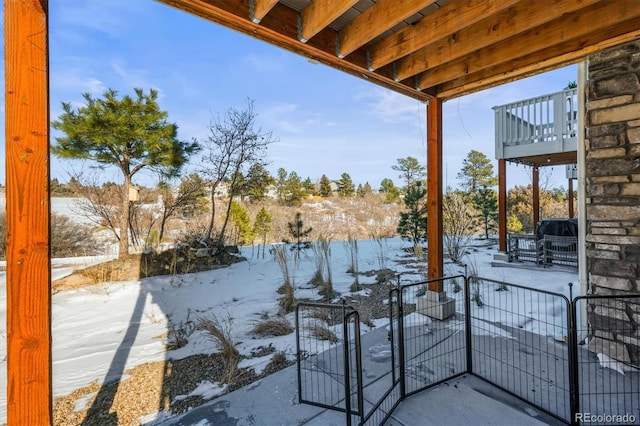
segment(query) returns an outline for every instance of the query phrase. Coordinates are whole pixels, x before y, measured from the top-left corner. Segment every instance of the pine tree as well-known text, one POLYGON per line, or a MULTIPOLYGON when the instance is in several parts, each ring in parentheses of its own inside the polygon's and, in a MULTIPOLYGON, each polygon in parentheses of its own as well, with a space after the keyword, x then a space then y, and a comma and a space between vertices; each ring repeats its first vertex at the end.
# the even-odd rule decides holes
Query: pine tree
POLYGON ((461 183, 462 188, 470 195, 473 200, 478 189, 483 186, 490 187, 497 185, 497 179, 494 173, 493 165, 488 157, 483 153, 475 150, 471 150, 463 161, 463 167, 457 176, 461 183))
POLYGON ((302 220, 301 213, 297 211, 294 222, 288 222, 289 233, 293 237, 296 242, 296 247, 299 251, 303 246, 302 239, 306 237, 311 233, 313 228, 311 227, 304 229, 304 224, 302 220))
POLYGON ((359 197, 364 197, 364 190, 362 184, 358 184, 356 191, 356 195, 359 197))
POLYGON ((341 175, 339 195, 345 197, 353 196, 355 192, 355 187, 353 182, 349 174, 345 172, 341 175))
POLYGON ((495 226, 498 220, 498 199, 497 192, 493 189, 483 185, 477 192, 474 201, 475 206, 478 211, 480 219, 483 225, 485 233, 485 238, 489 238, 489 231, 495 229, 495 226))
POLYGON ((264 199, 267 193, 268 187, 276 181, 274 179, 262 164, 257 162, 253 164, 247 172, 245 189, 245 193, 251 201, 260 201, 264 199))
POLYGON ((424 188, 422 181, 418 180, 409 188, 405 196, 404 200, 406 211, 401 213, 397 231, 403 238, 412 241, 415 247, 422 241, 426 239, 426 234, 427 220, 426 215, 427 211, 426 200, 426 188, 424 188))
POLYGON ((327 176, 323 174, 319 182, 319 195, 326 198, 331 196, 333 192, 331 187, 331 183, 327 176))
POLYGON ((235 245, 245 245, 252 240, 252 228, 250 224, 251 220, 248 212, 245 207, 235 200, 232 200, 229 212, 229 220, 235 227, 235 245))
POLYGON ((127 94, 118 100, 118 91, 111 89, 107 90, 102 99, 95 99, 88 93, 83 95, 87 104, 76 109, 69 103, 62 103, 63 113, 52 123, 52 127, 63 132, 65 136, 56 138, 56 142, 51 148, 51 152, 60 158, 92 160, 98 163, 98 167, 113 166, 118 168, 124 180, 121 190, 121 213, 119 231, 119 256, 124 258, 129 252, 129 228, 132 220, 129 197, 129 191, 133 184, 132 179, 141 169, 153 169, 166 178, 176 177, 191 154, 197 153, 201 146, 196 142, 182 142, 177 137, 177 126, 167 121, 167 113, 159 108, 157 103, 158 91, 151 89, 147 95, 142 89, 135 88, 135 99, 127 94))
POLYGON ((389 204, 394 203, 399 200, 400 194, 400 190, 397 188, 392 180, 388 178, 384 178, 381 182, 379 192, 385 195, 385 202, 389 204))
POLYGON ((409 156, 409 157, 397 159, 397 165, 392 166, 393 170, 401 172, 399 176, 400 178, 404 179, 406 191, 408 191, 414 184, 417 180, 424 180, 426 171, 426 167, 420 164, 416 158, 409 156))
MULTIPOLYGON (((264 259, 265 253, 266 240, 267 234, 272 230, 272 218, 271 214, 267 211, 264 205, 257 213, 254 221, 253 230, 253 235, 258 236, 262 238, 262 256, 264 259)), ((259 255, 259 249, 258 252, 259 255)))
POLYGON ((312 182, 309 176, 302 182, 303 190, 304 190, 305 196, 312 196, 316 195, 316 191, 315 186, 312 182))

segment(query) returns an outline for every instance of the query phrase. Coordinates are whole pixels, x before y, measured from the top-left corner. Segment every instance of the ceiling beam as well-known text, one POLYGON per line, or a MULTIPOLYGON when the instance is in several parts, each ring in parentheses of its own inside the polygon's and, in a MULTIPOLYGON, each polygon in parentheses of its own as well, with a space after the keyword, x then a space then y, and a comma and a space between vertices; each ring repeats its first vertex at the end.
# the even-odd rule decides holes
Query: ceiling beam
POLYGON ((369 48, 370 56, 370 69, 376 69, 414 52, 426 45, 434 42, 450 33, 454 33, 481 20, 489 14, 494 14, 517 3, 522 0, 470 0, 461 4, 457 2, 451 2, 429 14, 414 25, 405 27, 380 41, 369 48))
POLYGON ((301 13, 301 20, 300 41, 306 42, 323 29, 330 25, 334 21, 358 2, 358 0, 315 0, 308 5, 301 13))
MULTIPOLYGON (((496 43, 506 40, 516 35, 545 24, 569 13, 575 12, 597 2, 597 0, 560 0, 553 3, 545 1, 522 1, 494 15, 479 21, 456 32, 451 33, 447 38, 439 40, 422 48, 397 62, 397 79, 402 80, 428 69, 432 69, 496 43)), ((513 45, 514 50, 509 53, 513 56, 518 47, 513 45)), ((542 37, 547 44, 550 39, 542 37)), ((572 27, 564 27, 566 31, 572 27)))
POLYGON ((430 88, 444 82, 451 80, 451 76, 462 76, 510 62, 512 67, 518 64, 520 59, 538 52, 537 60, 542 61, 548 58, 579 50, 588 44, 587 37, 593 34, 592 42, 607 39, 602 37, 605 31, 612 36, 618 36, 637 28, 640 11, 637 0, 619 0, 615 2, 606 2, 600 3, 587 10, 563 16, 558 19, 497 44, 477 51, 461 59, 428 71, 424 72, 419 79, 419 87, 430 88), (550 45, 554 52, 550 57, 549 50, 550 45), (615 7, 609 6, 615 3, 615 7))
POLYGON ((338 56, 344 57, 408 18, 416 14, 429 6, 435 2, 435 0, 407 0, 403 1, 391 0, 380 0, 364 11, 342 29, 339 33, 339 39, 338 56))
MULTIPOLYGON (((533 54, 519 59, 517 63, 506 63, 471 74, 451 80, 438 86, 438 96, 447 100, 531 76, 579 62, 589 55, 599 51, 640 39, 640 29, 633 28, 633 23, 624 29, 629 31, 621 35, 609 34, 604 41, 601 33, 592 36, 593 40, 583 39, 586 47, 577 46, 576 42, 572 41, 573 49, 568 46, 550 47, 545 52, 533 54), (540 60, 542 56, 550 59, 540 60), (570 53, 558 53, 566 50, 570 53)), ((621 28, 613 28, 618 31, 621 28)))
POLYGON ((267 14, 278 2, 278 0, 250 0, 250 17, 252 21, 257 24, 261 22, 261 21, 267 14))
POLYGON ((392 67, 386 67, 375 72, 369 71, 367 67, 366 51, 360 49, 349 56, 348 60, 338 58, 335 53, 335 41, 338 33, 327 27, 306 43, 299 42, 297 26, 298 12, 280 3, 276 4, 273 8, 262 20, 259 25, 254 23, 249 19, 249 6, 248 1, 206 0, 156 0, 160 2, 226 27, 243 33, 350 74, 421 101, 427 101, 435 95, 429 90, 417 91, 413 79, 410 85, 393 80, 392 67))

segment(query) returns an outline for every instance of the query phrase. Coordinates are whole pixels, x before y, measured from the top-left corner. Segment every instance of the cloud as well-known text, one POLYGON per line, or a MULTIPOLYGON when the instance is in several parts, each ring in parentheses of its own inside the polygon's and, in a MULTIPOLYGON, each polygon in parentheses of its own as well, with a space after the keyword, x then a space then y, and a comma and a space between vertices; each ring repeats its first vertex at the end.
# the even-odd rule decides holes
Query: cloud
POLYGON ((51 8, 50 12, 53 21, 61 25, 56 30, 64 31, 68 27, 80 27, 101 33, 106 34, 110 37, 117 38, 123 37, 126 29, 137 20, 134 16, 143 16, 145 13, 144 9, 140 7, 142 2, 134 1, 111 0, 106 2, 103 0, 85 0, 81 1, 69 1, 60 3, 58 2, 51 2, 51 8))
POLYGON ((275 134, 282 133, 290 133, 299 134, 309 130, 309 128, 320 124, 328 126, 335 124, 331 122, 323 123, 321 115, 317 113, 309 115, 300 109, 299 105, 291 103, 281 103, 269 107, 265 110, 260 112, 258 118, 266 129, 273 130, 275 134))
POLYGON ((66 91, 70 89, 77 93, 88 93, 95 96, 103 94, 106 90, 107 86, 103 81, 96 77, 88 74, 84 70, 76 68, 67 68, 51 74, 51 82, 52 90, 57 90, 66 91))
POLYGON ((285 66, 286 58, 282 55, 275 56, 271 55, 259 55, 254 53, 250 53, 243 58, 242 60, 248 67, 260 72, 264 72, 271 73, 285 71, 287 67, 285 66))
POLYGON ((120 87, 135 88, 140 88, 146 91, 149 89, 154 89, 158 91, 158 100, 162 100, 165 96, 161 88, 160 88, 149 80, 148 75, 148 71, 143 69, 128 68, 127 65, 122 63, 118 59, 111 62, 111 67, 116 74, 122 79, 123 83, 120 87))
POLYGON ((385 89, 376 87, 371 90, 357 94, 355 98, 357 102, 362 102, 371 110, 373 114, 384 122, 392 124, 415 121, 416 119, 416 114, 420 114, 422 120, 424 118, 424 107, 420 102, 401 94, 385 89))

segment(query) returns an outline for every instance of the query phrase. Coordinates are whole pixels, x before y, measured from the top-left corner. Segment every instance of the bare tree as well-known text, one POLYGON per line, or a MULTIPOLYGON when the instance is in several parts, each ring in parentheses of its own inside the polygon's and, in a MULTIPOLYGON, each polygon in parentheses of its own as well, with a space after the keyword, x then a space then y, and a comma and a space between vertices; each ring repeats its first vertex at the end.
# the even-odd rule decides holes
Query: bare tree
POLYGON ((211 194, 212 211, 206 237, 210 238, 214 228, 214 221, 216 210, 215 199, 224 182, 226 186, 226 195, 229 200, 224 221, 217 237, 223 242, 231 205, 231 201, 239 192, 240 177, 244 174, 245 168, 256 163, 265 164, 265 156, 268 145, 276 141, 272 136, 271 132, 264 132, 260 129, 254 129, 256 115, 253 101, 248 99, 245 109, 241 110, 231 107, 223 117, 210 122, 208 139, 203 143, 206 152, 203 161, 203 174, 209 178, 211 194))
POLYGON ((76 213, 95 225, 109 229, 113 234, 117 241, 121 239, 118 231, 119 223, 123 213, 121 210, 123 204, 121 187, 115 183, 109 182, 100 185, 96 176, 87 176, 80 172, 76 172, 69 183, 73 191, 78 197, 75 201, 74 209, 76 213))
POLYGON ((462 258, 465 249, 468 244, 475 226, 474 218, 475 214, 471 205, 465 202, 465 194, 448 189, 443 198, 443 223, 444 241, 446 249, 452 261, 457 262, 462 258))
POLYGON ((199 210, 200 200, 206 196, 205 185, 203 180, 198 174, 194 173, 182 179, 176 192, 165 182, 159 183, 159 188, 162 201, 158 238, 158 244, 163 241, 167 221, 173 216, 181 211, 195 212, 199 210))

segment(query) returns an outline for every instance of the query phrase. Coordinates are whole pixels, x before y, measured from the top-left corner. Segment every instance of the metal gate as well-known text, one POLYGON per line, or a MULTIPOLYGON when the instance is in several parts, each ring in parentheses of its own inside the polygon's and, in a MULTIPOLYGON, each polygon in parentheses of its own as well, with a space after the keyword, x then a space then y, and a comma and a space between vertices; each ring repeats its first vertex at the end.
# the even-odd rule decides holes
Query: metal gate
POLYGON ((360 322, 358 312, 350 306, 302 302, 296 306, 296 334, 299 402, 343 412, 347 415, 347 425, 357 422, 363 415, 362 366, 360 343, 360 322))

